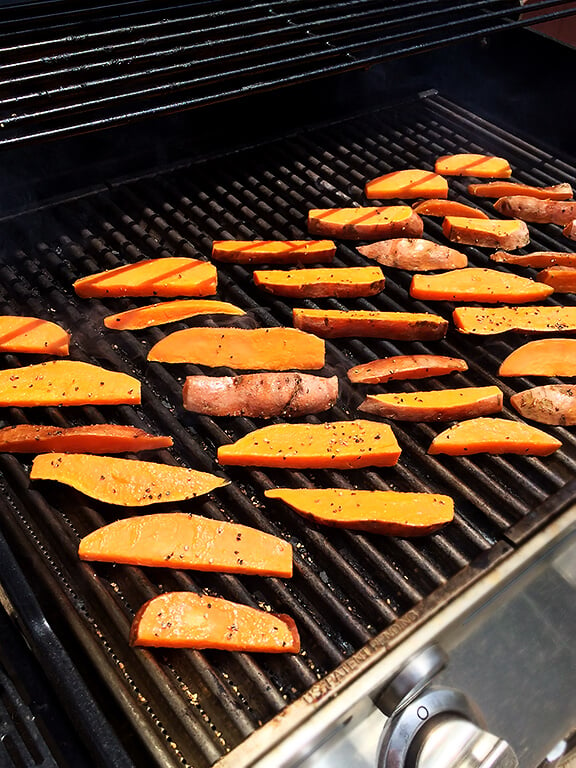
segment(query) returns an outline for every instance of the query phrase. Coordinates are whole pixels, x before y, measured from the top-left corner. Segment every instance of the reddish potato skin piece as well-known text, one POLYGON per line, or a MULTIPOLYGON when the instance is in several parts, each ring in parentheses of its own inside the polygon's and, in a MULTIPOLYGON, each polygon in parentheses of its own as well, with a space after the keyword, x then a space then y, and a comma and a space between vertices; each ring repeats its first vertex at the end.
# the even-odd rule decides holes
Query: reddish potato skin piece
POLYGON ((507 218, 514 218, 533 223, 551 223, 559 225, 567 225, 572 219, 576 218, 576 201, 563 201, 541 200, 524 195, 502 197, 494 203, 494 209, 507 218))
POLYGON ((472 219, 464 217, 446 216, 442 226, 444 235, 453 242, 481 247, 501 248, 513 250, 526 246, 530 240, 530 234, 526 223, 517 219, 510 220, 488 219, 490 220, 472 219), (513 221, 515 226, 511 227, 513 221))
POLYGON ((419 237, 423 234, 423 219, 408 206, 385 206, 377 207, 371 206, 358 208, 341 209, 313 209, 308 212, 308 230, 310 234, 352 240, 374 239, 400 236, 419 237))
POLYGON ((183 390, 184 407, 188 410, 212 416, 244 416, 254 418, 269 418, 277 416, 294 417, 316 413, 331 408, 338 399, 338 377, 334 376, 329 378, 296 372, 249 374, 230 377, 190 376, 186 378, 183 390))
POLYGON ((571 185, 566 183, 545 187, 538 187, 507 181, 496 181, 484 183, 472 184, 468 186, 468 193, 479 197, 498 198, 508 196, 523 195, 533 197, 538 199, 555 200, 568 200, 572 198, 573 192, 571 185))
POLYGON ((365 384, 375 384, 382 383, 392 380, 419 379, 448 374, 455 371, 466 371, 468 366, 465 360, 446 356, 420 355, 402 355, 376 360, 350 368, 346 374, 352 383, 365 384))
POLYGON ((258 270, 253 273, 253 279, 256 286, 273 294, 294 298, 341 297, 355 298, 375 295, 383 290, 385 286, 385 276, 378 267, 355 267, 349 268, 343 267, 334 269, 326 268, 313 268, 283 271, 272 270, 268 271, 258 270), (294 283, 289 283, 292 278, 294 283))
POLYGON ((526 254, 511 254, 504 251, 497 251, 490 256, 491 260, 500 263, 537 268, 544 268, 557 265, 562 266, 572 266, 576 267, 576 253, 557 252, 549 251, 539 251, 526 254))
POLYGON ((0 452, 23 453, 33 453, 60 452, 104 454, 109 453, 136 452, 173 446, 173 439, 169 436, 156 436, 134 427, 109 424, 99 424, 87 426, 63 428, 40 425, 23 424, 0 429, 0 452))
POLYGON ((569 223, 564 227, 563 231, 563 235, 569 239, 576 240, 576 219, 575 219, 569 223))
POLYGON ((356 336, 397 340, 437 340, 443 338, 447 332, 448 322, 439 316, 429 313, 389 312, 355 310, 321 310, 293 309, 294 324, 297 329, 304 330, 322 338, 344 338, 356 336))
POLYGON ((430 271, 442 269, 457 269, 466 267, 468 263, 467 256, 455 249, 432 242, 422 238, 392 238, 392 239, 373 243, 358 247, 358 252, 384 266, 413 271, 430 271))
POLYGON ((434 455, 442 453, 454 456, 465 456, 479 453, 529 455, 548 456, 562 446, 561 441, 532 426, 501 418, 487 417, 481 417, 457 423, 438 435, 431 444, 427 453, 434 455))
POLYGON ((411 422, 432 422, 468 419, 495 413, 501 411, 503 406, 503 392, 494 386, 485 387, 469 387, 453 390, 438 390, 427 392, 418 392, 378 395, 368 395, 358 410, 382 417, 411 422))
POLYGON ((534 387, 512 395, 510 399, 511 404, 521 416, 545 424, 563 426, 571 426, 576 425, 576 387, 568 384, 557 384, 534 387))

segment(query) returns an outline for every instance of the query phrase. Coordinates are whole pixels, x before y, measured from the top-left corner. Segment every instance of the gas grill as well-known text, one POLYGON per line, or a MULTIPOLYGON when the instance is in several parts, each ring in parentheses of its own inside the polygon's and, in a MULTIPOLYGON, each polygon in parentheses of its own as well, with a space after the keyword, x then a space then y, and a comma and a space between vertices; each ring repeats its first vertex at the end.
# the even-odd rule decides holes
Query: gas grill
MULTIPOLYGON (((105 330, 103 317, 141 303, 130 299, 78 299, 71 286, 78 277, 143 259, 177 255, 209 259, 213 239, 305 239, 308 209, 362 205, 364 181, 398 168, 433 167, 436 156, 465 151, 504 155, 512 164, 514 180, 542 186, 567 181, 576 184, 570 81, 575 52, 523 26, 573 16, 573 3, 535 2, 526 10, 512 2, 327 3, 273 2, 264 4, 131 2, 70 5, 62 0, 2 3, 2 76, 1 312, 40 316, 58 322, 72 332, 71 357, 130 374, 142 381, 142 406, 3 409, 3 425, 29 422, 65 426, 112 421, 174 436, 174 448, 145 454, 152 460, 197 468, 230 479, 231 485, 188 503, 161 506, 251 525, 286 538, 294 545, 294 577, 288 580, 85 563, 77 559, 78 538, 130 511, 90 500, 74 490, 28 479, 31 457, 0 454, 3 606, 13 618, 46 686, 43 733, 70 733, 70 743, 7 752, 13 765, 296 766, 351 764, 361 766, 514 765, 502 741, 482 741, 480 726, 509 742, 525 768, 552 764, 569 750, 575 727, 573 629, 576 440, 571 428, 544 428, 560 438, 564 446, 551 457, 485 456, 458 458, 428 456, 428 444, 445 425, 392 423, 403 453, 397 467, 342 472, 270 470, 219 466, 215 450, 268 422, 243 418, 209 418, 184 411, 181 392, 185 376, 206 371, 197 366, 148 363, 145 355, 156 341, 196 320, 132 332, 105 330), (160 592, 185 589, 293 615, 303 641, 296 656, 129 648, 128 631, 137 608, 160 592), (455 498, 455 522, 427 538, 403 539, 321 527, 264 498, 268 488, 285 485, 442 492, 455 498), (456 738, 477 748, 476 763, 433 762, 424 741, 436 731, 445 746, 446 714, 456 715, 456 738), (480 762, 480 748, 503 762, 480 762), (544 690, 536 708, 522 706, 544 690)), ((464 357, 470 369, 426 384, 431 387, 499 385, 505 393, 505 417, 519 418, 508 405, 510 395, 536 383, 528 379, 499 380, 498 365, 524 338, 516 333, 479 340, 450 329, 444 340, 424 343, 355 338, 328 341, 325 374, 341 377, 338 405, 308 422, 353 419, 366 388, 348 385, 344 372, 352 365, 395 354, 425 353, 464 357)), ((385 292, 368 299, 281 300, 256 290, 249 267, 218 264, 218 298, 240 305, 248 314, 225 322, 244 327, 292 325, 293 306, 428 311, 450 318, 454 304, 410 299, 410 273, 387 269, 385 292)), ((573 250, 554 225, 531 225, 530 250, 573 250)), ((336 266, 366 265, 353 243, 338 241, 336 266)), ((468 203, 467 179, 450 179, 450 197, 468 203)), ((490 266, 487 250, 465 247, 471 266, 490 266)), ((444 243, 439 219, 425 218, 425 236, 444 243)), ((25 678, 1 651, 1 667, 24 688, 25 678)), ((27 365, 28 356, 3 354, 3 368, 27 365)), ((492 215, 492 202, 478 198, 473 203, 492 215)), ((571 294, 545 303, 575 304, 571 294)))

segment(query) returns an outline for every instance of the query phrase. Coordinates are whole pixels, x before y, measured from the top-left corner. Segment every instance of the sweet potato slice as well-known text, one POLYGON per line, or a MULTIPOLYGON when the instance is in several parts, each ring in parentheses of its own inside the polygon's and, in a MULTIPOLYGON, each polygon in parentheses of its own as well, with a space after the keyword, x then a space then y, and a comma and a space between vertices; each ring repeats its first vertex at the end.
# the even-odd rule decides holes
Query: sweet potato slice
POLYGON ((201 315, 211 314, 244 315, 244 310, 230 303, 213 300, 191 299, 181 299, 167 302, 163 302, 110 315, 104 318, 104 325, 108 328, 118 330, 136 330, 178 321, 201 315))
POLYGON ((296 625, 292 618, 284 614, 276 614, 233 602, 217 597, 199 595, 191 592, 168 592, 145 603, 137 613, 132 623, 129 641, 132 646, 142 646, 205 649, 267 653, 299 653, 300 641, 296 625))
POLYGON ((551 425, 570 426, 576 425, 576 387, 568 384, 550 384, 531 388, 515 394, 511 396, 510 402, 519 414, 526 418, 542 423, 551 425))
POLYGON ((551 223, 561 225, 567 225, 572 219, 576 218, 576 201, 541 200, 525 195, 516 195, 500 198, 494 204, 494 208, 501 214, 509 218, 516 218, 526 222, 539 223, 551 223))
POLYGON ((576 218, 568 224, 563 228, 563 235, 569 239, 576 240, 576 218))
POLYGON ((384 266, 413 271, 429 271, 443 269, 459 269, 467 266, 468 260, 466 255, 452 248, 438 244, 422 238, 392 238, 392 239, 368 244, 357 248, 360 253, 384 266))
POLYGON ((540 339, 528 342, 510 353, 502 362, 499 369, 499 375, 504 377, 513 376, 552 376, 565 377, 576 376, 576 339, 562 338, 554 338, 550 339, 540 339))
POLYGON ((413 210, 420 215, 426 215, 436 217, 444 217, 450 215, 472 218, 489 219, 488 215, 479 209, 463 203, 453 200, 431 199, 413 205, 413 210))
POLYGON ((19 368, 0 370, 0 406, 35 406, 126 404, 139 404, 141 400, 141 388, 138 380, 126 374, 107 370, 95 365, 83 362, 68 360, 56 360, 19 368))
POLYGON ((205 518, 197 515, 179 512, 169 513, 164 512, 117 520, 94 531, 80 540, 78 553, 81 560, 111 562, 156 567, 178 568, 231 573, 254 574, 265 576, 290 577, 292 573, 292 547, 289 543, 275 536, 244 525, 205 518))
POLYGON ((190 376, 186 378, 183 390, 183 402, 186 409, 194 412, 215 416, 244 416, 254 418, 269 418, 278 416, 297 417, 320 412, 332 408, 338 397, 338 377, 324 377, 298 372, 248 374, 232 377, 190 376))
POLYGON ((232 444, 218 447, 218 461, 224 465, 279 467, 291 469, 304 468, 352 469, 370 466, 392 466, 396 464, 400 455, 400 449, 391 428, 387 425, 365 420, 354 420, 318 424, 302 423, 285 423, 275 424, 255 430, 232 444))
POLYGON ((509 196, 521 195, 530 196, 537 199, 556 200, 568 200, 572 198, 573 192, 571 185, 568 183, 562 183, 557 185, 542 187, 538 187, 525 184, 508 181, 494 181, 492 182, 472 184, 468 186, 468 193, 479 197, 498 198, 509 196))
POLYGON ((380 267, 351 267, 349 268, 310 268, 290 270, 258 270, 253 273, 254 285, 272 294, 294 298, 317 297, 362 297, 375 295, 383 290, 385 285, 385 278, 380 267))
POLYGON ((364 310, 331 310, 295 308, 292 313, 295 327, 323 338, 338 338, 359 336, 400 340, 437 340, 443 338, 447 332, 448 322, 440 316, 429 313, 395 312, 364 310))
POLYGON ((459 153, 439 157, 435 163, 435 171, 440 174, 451 176, 471 176, 479 178, 509 178, 512 172, 509 162, 504 158, 488 155, 472 153, 459 153))
POLYGON ((217 283, 217 274, 215 266, 205 261, 183 257, 165 257, 132 263, 84 277, 74 282, 73 286, 78 296, 85 298, 96 297, 145 297, 208 296, 216 293, 217 283))
POLYGON ((365 196, 369 199, 390 199, 399 198, 404 199, 427 198, 446 198, 448 194, 448 184, 445 178, 436 173, 427 170, 417 169, 406 169, 385 174, 369 181, 365 185, 365 196))
POLYGON ((153 346, 148 355, 148 360, 171 363, 193 363, 210 367, 227 366, 234 369, 247 370, 287 370, 292 369, 317 370, 323 367, 325 362, 325 346, 323 341, 317 337, 292 328, 278 327, 249 329, 204 327, 206 328, 192 328, 172 333, 153 346))
POLYGON ((397 420, 417 422, 428 422, 467 419, 499 412, 503 407, 503 393, 497 386, 486 386, 430 391, 368 395, 360 405, 359 410, 376 415, 397 420))
POLYGON ((538 273, 536 280, 552 288, 555 293, 571 293, 576 291, 576 266, 567 266, 561 265, 546 268, 538 273))
POLYGON ((470 455, 480 453, 548 456, 562 446, 561 441, 530 425, 501 418, 489 417, 480 417, 455 424, 435 437, 428 450, 429 454, 446 454, 454 456, 470 455))
POLYGON ((0 317, 0 352, 31 353, 64 356, 68 355, 70 337, 69 333, 56 323, 35 317, 5 315, 0 317))
POLYGON ((542 306, 518 307, 459 307, 453 311, 453 320, 456 327, 460 332, 482 335, 490 335, 513 331, 532 333, 545 333, 572 332, 576 331, 576 307, 542 306))
POLYGON ((229 240, 225 241, 213 241, 212 256, 216 261, 241 264, 294 264, 329 263, 333 260, 336 250, 336 244, 331 240, 302 240, 280 241, 243 241, 229 240))
POLYGON ((553 288, 525 277, 492 269, 472 267, 433 275, 418 274, 413 276, 410 288, 410 294, 413 298, 429 301, 459 301, 519 304, 543 299, 553 294, 553 288))
POLYGON ((490 259, 496 262, 536 268, 545 268, 550 266, 563 265, 576 267, 576 253, 545 251, 538 251, 526 254, 511 254, 504 251, 497 251, 490 256, 490 259))
POLYGON ((508 220, 494 219, 485 220, 466 217, 447 216, 443 222, 443 233, 450 241, 463 244, 473 245, 479 247, 488 247, 514 250, 523 247, 529 243, 530 235, 526 223, 517 219, 508 220))
POLYGON ((172 446, 174 440, 169 436, 153 435, 135 427, 111 424, 99 424, 66 428, 42 425, 21 424, 0 429, 0 452, 21 453, 45 453, 49 452, 76 453, 89 453, 96 454, 134 452, 164 448, 172 446))
POLYGON ((430 534, 452 521, 454 514, 454 503, 452 497, 442 494, 369 490, 352 490, 336 488, 320 489, 301 489, 277 488, 264 492, 268 498, 279 499, 304 517, 320 524, 392 536, 410 537, 430 534))
POLYGON ((31 480, 52 480, 68 485, 97 500, 122 506, 143 506, 161 502, 173 502, 196 497, 228 484, 228 482, 212 474, 182 467, 138 460, 88 454, 50 453, 36 456, 32 464, 30 475, 31 480))
POLYGON ((308 230, 310 234, 352 240, 373 240, 381 238, 402 236, 411 237, 421 237, 423 230, 423 222, 420 216, 414 212, 410 206, 404 205, 394 206, 377 206, 323 209, 313 209, 308 211, 308 230))
POLYGON ((466 371, 468 366, 465 360, 452 357, 423 354, 421 355, 402 355, 379 359, 350 368, 346 374, 352 383, 367 384, 375 384, 382 383, 392 380, 420 379, 448 374, 455 371, 466 371))

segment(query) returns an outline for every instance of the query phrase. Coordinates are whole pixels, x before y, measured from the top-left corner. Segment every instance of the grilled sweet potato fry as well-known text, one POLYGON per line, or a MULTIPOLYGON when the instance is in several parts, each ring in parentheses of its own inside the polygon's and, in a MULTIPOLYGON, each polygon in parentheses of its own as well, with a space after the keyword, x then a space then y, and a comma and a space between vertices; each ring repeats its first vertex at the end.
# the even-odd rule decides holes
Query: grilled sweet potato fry
POLYGON ((288 270, 258 270, 253 273, 254 284, 272 294, 294 298, 317 297, 362 297, 374 295, 382 291, 385 285, 385 278, 380 267, 343 267, 341 268, 312 268, 288 270))
POLYGON ((480 417, 455 424, 435 437, 428 450, 429 454, 446 454, 454 456, 472 455, 480 453, 548 456, 562 446, 561 441, 530 425, 501 418, 489 417, 480 417))
POLYGON ((330 526, 358 530, 385 535, 406 537, 430 534, 452 521, 454 514, 454 502, 450 496, 440 494, 369 490, 352 490, 336 488, 318 489, 302 489, 276 488, 265 492, 266 497, 281 500, 304 517, 318 523, 330 526))
POLYGON ((365 184, 365 196, 369 199, 388 199, 399 198, 403 199, 428 198, 446 198, 448 194, 448 183, 443 177, 429 170, 415 169, 407 169, 392 172, 371 180, 365 184))
POLYGON ((538 273, 536 280, 551 287, 555 293, 571 293, 576 291, 576 266, 566 266, 560 265, 546 268, 538 273))
POLYGON ((209 314, 244 315, 245 311, 229 303, 215 300, 185 299, 159 303, 126 311, 104 317, 104 325, 108 328, 118 330, 136 330, 178 321, 192 317, 209 314))
POLYGON ((30 353, 63 356, 68 355, 70 337, 69 333, 56 323, 35 317, 5 315, 0 317, 0 352, 30 353))
POLYGON ((445 336, 448 326, 448 321, 437 315, 430 313, 395 312, 363 310, 330 310, 295 308, 293 314, 295 327, 323 338, 340 338, 357 336, 361 337, 384 338, 398 340, 437 340, 445 336))
POLYGON ((568 183, 562 183, 557 185, 542 187, 538 187, 525 184, 508 181, 494 181, 492 182, 472 184, 468 186, 468 193, 479 197, 498 198, 509 196, 524 195, 539 199, 550 200, 568 200, 572 198, 573 192, 571 185, 568 183))
POLYGON ((565 426, 571 426, 576 425, 576 386, 567 384, 550 384, 531 388, 515 394, 511 396, 510 403, 522 417, 546 424, 565 426))
POLYGON ((536 282, 529 278, 492 269, 472 267, 433 275, 417 274, 413 276, 409 293, 413 298, 429 301, 458 301, 519 304, 543 299, 552 294, 554 290, 551 286, 536 282))
POLYGON ((576 218, 576 201, 539 200, 533 197, 522 195, 515 195, 498 199, 494 204, 494 208, 504 216, 534 223, 551 223, 564 226, 576 218))
POLYGON ((526 223, 517 219, 510 220, 492 219, 473 219, 466 217, 447 216, 443 223, 443 233, 450 241, 480 247, 488 247, 514 250, 529 244, 530 236, 526 223))
POLYGON ((576 218, 566 225, 563 229, 563 235, 569 239, 576 240, 576 218))
POLYGON ((231 377, 187 376, 183 389, 183 397, 184 407, 188 410, 208 415, 219 416, 245 416, 253 418, 269 418, 277 416, 296 417, 319 412, 331 408, 338 399, 338 377, 334 376, 329 378, 296 372, 249 374, 231 377))
POLYGON ((336 251, 336 244, 331 240, 250 241, 226 240, 228 241, 213 241, 212 256, 217 261, 241 264, 295 264, 328 263, 332 261, 336 251))
POLYGON ((537 268, 544 268, 559 265, 571 266, 576 267, 576 253, 566 252, 544 251, 538 251, 526 254, 511 254, 504 251, 497 251, 490 256, 493 261, 507 264, 537 268))
POLYGON ((395 206, 363 207, 320 209, 313 209, 308 211, 308 230, 310 234, 315 235, 340 238, 347 240, 375 240, 381 238, 404 236, 409 237, 420 237, 423 232, 423 220, 408 206, 402 205, 395 206))
POLYGON ((572 332, 576 331, 576 307, 542 306, 520 306, 516 307, 459 307, 453 311, 453 320, 456 327, 460 332, 484 335, 498 334, 510 331, 517 331, 531 333, 545 333, 572 332))
POLYGON ((372 243, 356 248, 360 253, 384 266, 422 272, 443 269, 459 269, 467 266, 468 260, 466 255, 452 248, 421 238, 393 238, 388 240, 372 243))
POLYGON ((413 210, 420 215, 426 215, 436 217, 444 217, 448 215, 474 218, 489 219, 488 215, 479 209, 463 203, 453 200, 431 199, 413 205, 413 210))
POLYGON ((397 420, 416 422, 428 422, 466 419, 491 414, 501 411, 503 406, 503 393, 497 386, 487 386, 415 392, 368 395, 360 405, 359 410, 376 415, 397 420))
POLYGON ((443 375, 456 371, 464 371, 469 368, 465 360, 451 357, 422 354, 423 355, 400 355, 376 360, 350 368, 347 373, 349 379, 352 383, 369 384, 383 383, 392 380, 419 379, 443 375))
POLYGON ((36 454, 50 452, 103 454, 110 453, 136 452, 169 447, 174 443, 170 436, 153 435, 135 427, 111 424, 99 424, 65 428, 41 425, 21 424, 0 429, 0 452, 21 453, 32 453, 36 454))
POLYGON ((448 155, 440 157, 436 160, 435 167, 436 172, 443 175, 454 176, 471 176, 479 178, 509 178, 512 172, 508 161, 504 158, 489 155, 469 153, 457 153, 459 154, 448 155))
POLYGON ((499 368, 499 375, 504 377, 513 376, 548 376, 565 377, 576 376, 576 339, 564 338, 554 338, 550 339, 540 339, 528 342, 515 350, 504 359, 499 368))

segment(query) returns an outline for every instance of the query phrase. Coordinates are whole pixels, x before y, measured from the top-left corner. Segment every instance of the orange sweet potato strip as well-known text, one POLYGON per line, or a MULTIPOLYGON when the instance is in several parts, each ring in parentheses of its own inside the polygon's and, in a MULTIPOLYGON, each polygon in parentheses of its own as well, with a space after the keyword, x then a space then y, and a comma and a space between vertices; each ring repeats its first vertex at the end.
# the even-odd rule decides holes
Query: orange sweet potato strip
POLYGON ((508 161, 504 158, 489 155, 470 153, 459 153, 439 157, 435 163, 435 171, 440 174, 451 176, 473 176, 479 178, 509 178, 512 172, 508 161))
POLYGON ((562 446, 561 441, 530 425, 500 418, 490 417, 480 417, 455 424, 434 438, 428 450, 429 455, 442 453, 454 456, 461 456, 482 453, 548 456, 562 446))
POLYGON ((576 291, 576 266, 568 266, 560 265, 546 268, 538 273, 536 280, 552 288, 555 293, 571 293, 576 291))
POLYGON ((524 195, 533 197, 538 199, 561 200, 567 200, 572 198, 573 192, 571 185, 567 183, 544 187, 539 187, 508 181, 495 181, 491 182, 472 184, 468 186, 468 193, 479 197, 497 198, 515 195, 524 195))
POLYGON ((383 290, 385 285, 385 278, 380 267, 356 267, 342 268, 311 268, 288 270, 256 270, 253 274, 253 279, 256 286, 270 293, 277 295, 296 298, 335 297, 346 297, 351 298, 375 295, 383 290))
POLYGON ((515 219, 510 220, 496 219, 477 219, 466 217, 446 216, 442 226, 444 234, 450 241, 480 247, 489 247, 513 250, 526 246, 530 240, 530 233, 525 222, 515 219))
POLYGON ((300 641, 296 625, 292 618, 284 614, 276 614, 229 601, 219 597, 205 596, 189 592, 169 592, 152 599, 144 604, 137 613, 132 623, 129 640, 132 646, 141 646, 206 649, 267 653, 299 653, 300 641))
POLYGON ((172 502, 196 497, 228 484, 228 482, 214 475, 183 467, 138 460, 87 454, 48 453, 36 456, 32 464, 30 475, 31 480, 52 480, 68 485, 97 500, 122 506, 143 506, 161 502, 172 502))
POLYGON ((234 369, 247 370, 317 370, 323 368, 325 363, 325 342, 317 337, 292 328, 279 327, 250 329, 205 327, 207 328, 192 328, 172 333, 153 346, 148 355, 149 360, 168 363, 193 363, 210 367, 226 366, 234 369))
POLYGON ((408 205, 397 205, 395 206, 375 206, 344 208, 320 209, 313 209, 308 211, 308 230, 309 234, 339 238, 347 240, 373 240, 391 237, 421 237, 423 232, 423 221, 408 205))
POLYGON ((576 201, 541 200, 527 195, 514 195, 500 198, 494 204, 494 209, 508 218, 516 218, 527 222, 542 223, 551 223, 559 225, 568 225, 572 219, 576 218, 576 201))
POLYGON ((413 276, 410 288, 410 295, 414 298, 429 301, 462 301, 496 303, 510 303, 517 304, 541 300, 551 295, 554 290, 551 286, 536 282, 529 278, 492 269, 471 267, 432 275, 418 274, 413 276))
POLYGON ((430 271, 442 269, 457 269, 466 267, 468 263, 467 256, 455 249, 421 238, 394 238, 369 244, 357 248, 358 252, 384 266, 413 271, 430 271))
POLYGON ((491 255, 490 259, 496 262, 520 266, 539 268, 544 268, 557 265, 571 266, 576 267, 576 253, 566 252, 544 251, 538 251, 526 254, 511 254, 504 251, 497 251, 491 255))
POLYGON ((576 339, 564 338, 553 338, 551 339, 540 339, 528 342, 515 350, 506 357, 501 364, 499 370, 499 376, 576 376, 576 339))
POLYGON ((278 488, 265 491, 266 497, 281 500, 304 517, 320 524, 392 536, 420 536, 432 533, 453 520, 454 512, 454 502, 450 496, 439 494, 369 490, 353 490, 336 488, 318 489, 301 489, 278 488))
POLYGON ((74 282, 73 286, 78 296, 85 298, 94 297, 119 297, 123 296, 144 297, 208 296, 216 293, 217 283, 217 274, 215 266, 204 261, 182 257, 167 257, 140 261, 84 277, 74 282))
POLYGON ((516 307, 460 307, 453 311, 453 320, 456 327, 460 332, 483 335, 499 334, 510 331, 517 331, 531 333, 545 333, 572 332, 576 331, 576 307, 546 306, 520 306, 516 307))
POLYGON ((364 310, 331 310, 296 308, 293 311, 293 319, 295 327, 323 338, 338 338, 359 336, 400 340, 437 340, 445 336, 449 322, 437 315, 429 313, 395 312, 364 310))
POLYGON ((264 241, 213 241, 212 256, 217 261, 243 264, 294 264, 329 263, 333 260, 336 250, 336 246, 333 240, 318 240, 264 241))
POLYGON ((119 519, 92 532, 80 540, 78 553, 81 560, 110 562, 156 567, 178 568, 231 573, 254 574, 265 576, 290 577, 292 573, 292 549, 291 544, 275 536, 244 525, 205 518, 197 515, 178 512, 170 513, 166 512, 119 519))
POLYGON ((572 426, 576 424, 576 386, 566 384, 550 384, 531 388, 515 394, 510 397, 510 403, 521 416, 545 424, 565 426, 572 426))
POLYGON ((350 368, 346 374, 352 383, 369 384, 383 383, 392 380, 419 379, 448 374, 455 371, 466 371, 468 366, 465 360, 452 357, 423 354, 421 355, 402 355, 379 359, 350 368))
POLYGON ((218 450, 218 461, 225 465, 257 466, 293 468, 316 468, 349 469, 371 466, 392 466, 396 464, 400 455, 400 449, 390 426, 366 420, 353 420, 318 424, 300 423, 287 423, 275 424, 253 431, 232 444, 221 446, 218 450))
POLYGON ((0 352, 32 353, 62 356, 68 355, 70 336, 62 327, 53 322, 36 317, 20 316, 5 316, 0 316, 0 352))
POLYGON ((415 169, 407 169, 388 173, 366 182, 365 187, 365 195, 367 199, 390 199, 399 198, 403 199, 426 198, 446 198, 448 194, 448 183, 443 177, 429 170, 415 169))
POLYGON ((472 218, 489 219, 488 215, 479 209, 463 203, 453 200, 431 199, 413 205, 413 210, 420 215, 426 215, 436 217, 444 217, 449 215, 456 216, 462 216, 472 218))
POLYGON ((34 453, 61 452, 102 454, 111 453, 136 452, 171 447, 174 440, 169 436, 155 436, 135 427, 111 424, 99 424, 65 428, 41 425, 21 424, 0 429, 0 452, 23 453, 34 453))
POLYGON ((0 406, 38 406, 124 404, 139 404, 141 400, 141 388, 138 380, 126 374, 107 370, 95 365, 79 361, 63 360, 56 360, 19 368, 0 370, 0 406))
POLYGON ((110 315, 104 318, 104 325, 108 328, 118 330, 137 330, 207 314, 245 315, 245 311, 229 303, 215 300, 189 299, 184 299, 160 303, 125 311, 120 313, 110 315))
POLYGON ((415 422, 428 422, 467 419, 499 412, 503 407, 503 393, 497 386, 486 386, 430 391, 368 395, 360 405, 358 410, 379 416, 399 420, 415 422))

